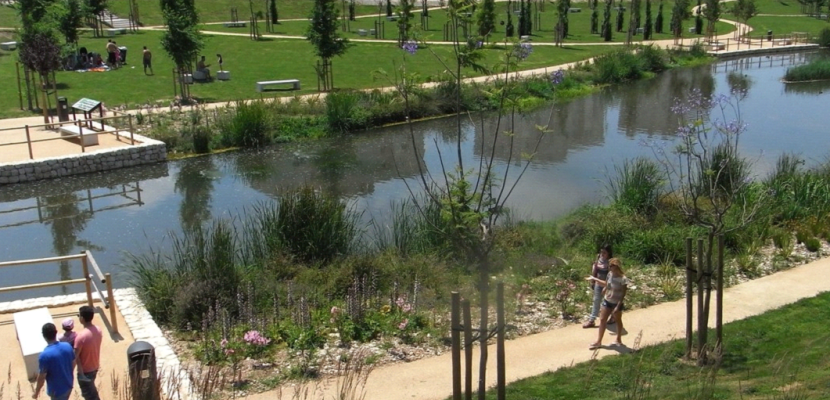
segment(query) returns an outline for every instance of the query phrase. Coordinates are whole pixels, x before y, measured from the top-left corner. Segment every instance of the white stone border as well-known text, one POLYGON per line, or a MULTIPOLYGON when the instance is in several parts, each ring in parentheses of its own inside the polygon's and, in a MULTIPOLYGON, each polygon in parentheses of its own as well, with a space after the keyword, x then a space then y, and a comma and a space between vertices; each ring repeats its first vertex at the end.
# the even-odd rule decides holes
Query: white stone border
MULTIPOLYGON (((157 365, 157 369, 162 377, 161 388, 169 398, 180 399, 190 399, 191 384, 188 374, 182 369, 180 361, 164 335, 140 300, 134 288, 114 289, 113 294, 116 300, 116 306, 135 340, 148 342, 154 347, 157 365), (172 389, 177 389, 178 393, 168 393, 172 389), (175 384, 176 388, 170 388, 175 384)), ((29 309, 45 307, 52 308, 86 303, 87 299, 85 292, 68 295, 21 300, 0 303, 0 313, 6 314, 29 309)), ((93 292, 93 301, 100 301, 98 294, 93 292)))

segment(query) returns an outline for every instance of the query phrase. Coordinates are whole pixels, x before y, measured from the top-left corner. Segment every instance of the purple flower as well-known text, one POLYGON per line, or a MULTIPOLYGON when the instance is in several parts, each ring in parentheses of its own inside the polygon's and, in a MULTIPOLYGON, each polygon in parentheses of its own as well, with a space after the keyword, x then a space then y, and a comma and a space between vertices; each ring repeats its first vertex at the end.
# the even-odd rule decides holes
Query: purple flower
POLYGON ((404 50, 410 54, 413 55, 417 52, 418 46, 417 42, 413 40, 410 40, 403 43, 402 48, 404 50))
POLYGON ((532 44, 524 42, 526 43, 521 43, 515 46, 514 45, 513 54, 519 61, 525 60, 533 51, 532 44))
POLYGON ((564 80, 565 76, 565 74, 564 70, 560 69, 550 74, 552 75, 551 76, 551 81, 554 86, 561 84, 564 80))

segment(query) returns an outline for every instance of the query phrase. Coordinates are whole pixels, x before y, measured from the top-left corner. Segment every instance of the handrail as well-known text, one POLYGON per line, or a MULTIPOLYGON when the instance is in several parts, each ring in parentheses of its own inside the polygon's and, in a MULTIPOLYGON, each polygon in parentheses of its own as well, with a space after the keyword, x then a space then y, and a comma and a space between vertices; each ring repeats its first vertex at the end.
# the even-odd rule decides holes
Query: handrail
POLYGON ((35 259, 22 260, 14 261, 0 262, 0 268, 4 267, 25 265, 42 263, 46 263, 58 261, 64 261, 69 260, 80 259, 86 257, 83 255, 69 255, 65 256, 61 256, 45 258, 35 259))
POLYGON ((84 278, 20 285, 8 287, 0 287, 0 293, 31 289, 35 289, 84 283, 85 287, 85 292, 87 299, 86 304, 93 307, 93 289, 97 294, 105 309, 109 309, 110 313, 109 318, 112 332, 118 334, 117 311, 116 302, 113 293, 112 282, 110 273, 102 274, 97 263, 89 250, 84 250, 80 254, 23 260, 0 262, 0 267, 18 266, 74 260, 80 259, 84 278), (90 264, 101 283, 106 285, 107 296, 105 296, 94 280, 94 275, 90 273, 89 268, 90 264))

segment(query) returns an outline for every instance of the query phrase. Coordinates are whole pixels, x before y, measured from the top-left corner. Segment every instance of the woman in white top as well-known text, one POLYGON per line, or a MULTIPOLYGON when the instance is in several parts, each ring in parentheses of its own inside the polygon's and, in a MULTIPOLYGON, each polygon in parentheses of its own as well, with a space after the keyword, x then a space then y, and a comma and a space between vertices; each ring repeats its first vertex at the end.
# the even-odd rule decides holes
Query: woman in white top
POLYGON ((592 350, 600 348, 610 315, 613 315, 616 320, 617 335, 616 344, 622 345, 621 337, 623 332, 622 312, 624 308, 624 300, 627 290, 628 280, 621 269, 620 260, 615 257, 608 261, 610 270, 605 281, 599 279, 595 277, 591 276, 586 279, 604 287, 603 294, 604 296, 599 321, 600 322, 597 341, 593 343, 588 347, 592 350))

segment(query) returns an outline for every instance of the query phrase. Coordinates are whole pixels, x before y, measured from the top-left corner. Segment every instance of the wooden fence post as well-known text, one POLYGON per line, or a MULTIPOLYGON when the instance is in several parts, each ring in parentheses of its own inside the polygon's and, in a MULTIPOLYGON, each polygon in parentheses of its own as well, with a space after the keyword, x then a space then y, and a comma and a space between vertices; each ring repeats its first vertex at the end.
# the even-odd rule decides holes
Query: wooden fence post
POLYGON ((93 305, 91 282, 91 277, 89 273, 88 266, 88 262, 86 256, 81 259, 82 265, 82 269, 85 280, 85 286, 87 298, 87 303, 91 308, 93 305))
POLYGON ((472 349, 473 341, 471 315, 471 305, 469 299, 464 299, 461 303, 463 317, 464 341, 465 374, 465 400, 472 400, 472 384, 473 356, 472 349))
POLYGON ((693 281, 692 274, 693 270, 692 251, 692 238, 688 236, 685 240, 686 258, 686 283, 685 287, 686 305, 686 350, 685 354, 688 359, 691 355, 691 351, 693 343, 693 299, 692 293, 693 281))
POLYGON ((497 356, 497 400, 505 400, 506 377, 505 370, 505 326, 504 303, 504 283, 500 281, 497 285, 496 301, 497 323, 497 356))
POLYGON ((451 292, 451 348, 453 387, 453 400, 461 400, 461 384, 460 351, 460 309, 460 294, 457 292, 451 292))
POLYGON ((705 315, 703 308, 704 307, 703 294, 704 265, 703 246, 703 239, 698 239, 697 244, 697 291, 698 323, 698 336, 697 359, 702 361, 705 341, 705 330, 709 322, 704 320, 703 315, 705 315))
POLYGON ((112 282, 110 272, 105 274, 106 285, 108 300, 110 315, 110 322, 113 332, 117 334, 118 332, 117 311, 115 299, 114 299, 112 282))
POLYGON ((722 354, 723 338, 723 301, 724 297, 723 288, 724 281, 723 277, 724 269, 724 237, 721 233, 718 237, 717 281, 717 290, 718 294, 716 306, 716 347, 718 354, 722 354))

